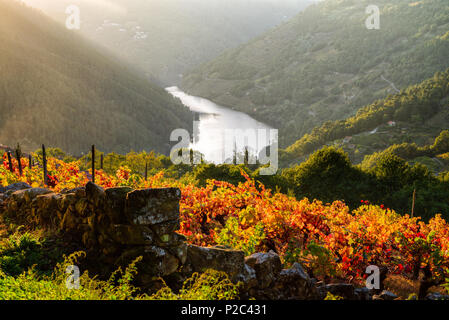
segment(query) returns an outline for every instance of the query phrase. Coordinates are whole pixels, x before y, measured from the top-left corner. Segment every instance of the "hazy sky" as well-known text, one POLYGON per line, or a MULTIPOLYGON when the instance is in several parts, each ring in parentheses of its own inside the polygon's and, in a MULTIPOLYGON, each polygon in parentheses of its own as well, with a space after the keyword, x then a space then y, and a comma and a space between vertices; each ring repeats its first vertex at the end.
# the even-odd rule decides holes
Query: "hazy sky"
MULTIPOLYGON (((28 4, 45 10, 52 9, 61 9, 57 7, 64 6, 68 4, 79 4, 95 6, 118 13, 126 13, 126 6, 127 0, 70 0, 72 1, 64 0, 21 0, 28 4)), ((302 0, 257 0, 257 2, 264 3, 270 3, 279 5, 292 4, 300 2, 302 0)), ((169 0, 146 0, 146 2, 164 2, 169 0)), ((310 0, 317 2, 324 0, 310 0)), ((212 1, 210 0, 200 0, 201 1, 212 1)), ((186 2, 189 2, 189 0, 182 0, 186 2)), ((193 0, 193 2, 198 2, 198 0, 193 0)), ((221 0, 224 1, 229 1, 227 0, 221 0)), ((239 0, 244 1, 246 0, 239 0)))
POLYGON ((126 14, 127 10, 126 7, 118 4, 114 1, 106 0, 73 0, 69 1, 53 0, 21 0, 31 6, 43 9, 44 11, 53 9, 57 10, 62 6, 67 6, 67 4, 73 4, 75 5, 80 4, 93 6, 100 7, 107 10, 111 11, 115 13, 119 13, 126 14))
POLYGON ((169 8, 173 4, 175 9, 181 2, 184 8, 190 4, 194 9, 198 4, 206 3, 210 5, 204 7, 210 9, 217 5, 217 10, 223 10, 220 5, 221 1, 225 2, 226 7, 240 4, 244 7, 249 5, 266 4, 270 4, 275 7, 282 8, 292 8, 305 2, 318 2, 324 0, 18 0, 39 9, 49 15, 54 17, 63 14, 69 5, 77 5, 81 8, 87 8, 91 12, 105 13, 115 17, 128 15, 128 6, 131 11, 137 9, 141 3, 147 8, 152 7, 152 3, 157 9, 161 5, 165 8, 169 8))

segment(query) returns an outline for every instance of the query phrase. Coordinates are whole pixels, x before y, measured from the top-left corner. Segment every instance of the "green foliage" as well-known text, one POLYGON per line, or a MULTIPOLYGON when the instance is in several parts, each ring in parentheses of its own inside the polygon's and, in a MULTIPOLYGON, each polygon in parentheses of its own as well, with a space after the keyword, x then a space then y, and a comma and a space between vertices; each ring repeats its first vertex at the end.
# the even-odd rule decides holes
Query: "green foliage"
POLYGON ((420 216, 427 220, 435 214, 440 213, 449 218, 449 187, 444 174, 439 177, 434 176, 426 167, 420 164, 410 165, 403 159, 389 152, 378 154, 375 160, 371 159, 372 165, 368 168, 353 166, 344 152, 331 147, 326 147, 311 155, 308 160, 299 165, 282 170, 282 175, 286 180, 288 185, 294 190, 295 196, 299 199, 306 197, 310 199, 317 199, 328 203, 338 200, 345 201, 350 207, 354 208, 358 206, 361 200, 368 200, 373 203, 382 204, 399 212, 411 212, 413 191, 416 190, 415 215, 420 216))
POLYGON ((408 300, 418 300, 418 297, 416 293, 412 293, 414 294, 410 294, 407 299, 408 300))
POLYGON ((332 262, 337 258, 328 250, 324 247, 311 241, 305 249, 300 249, 293 243, 288 246, 287 252, 285 258, 285 263, 292 264, 296 262, 300 262, 304 266, 306 267, 310 274, 313 272, 313 277, 324 277, 324 278, 336 276, 337 272, 335 266, 332 262))
POLYGON ((190 111, 173 98, 163 89, 151 84, 141 72, 133 69, 107 53, 103 55, 89 42, 45 16, 41 12, 28 8, 16 1, 0 0, 0 10, 4 15, 0 22, 0 37, 2 44, 0 55, 0 63, 2 67, 2 76, 0 80, 0 138, 3 144, 13 146, 19 141, 25 151, 37 149, 42 143, 49 146, 59 147, 73 154, 87 153, 93 142, 100 148, 107 151, 128 152, 132 149, 138 150, 147 149, 168 153, 167 138, 175 128, 191 128, 192 115, 190 111))
MULTIPOLYGON (((449 95, 449 69, 442 73, 438 72, 435 76, 417 85, 411 86, 394 96, 390 96, 383 100, 379 100, 359 110, 355 116, 342 120, 325 122, 321 127, 316 127, 308 134, 306 134, 287 149, 287 153, 282 160, 286 162, 299 156, 307 155, 326 143, 332 141, 357 134, 374 129, 390 120, 413 121, 410 119, 402 119, 396 114, 401 110, 408 115, 420 114, 422 118, 427 120, 435 116, 444 106, 442 99, 449 95)), ((435 152, 447 148, 447 133, 443 132, 440 138, 430 150, 418 150, 415 152, 435 152)), ((414 147, 410 145, 409 149, 414 147)))
POLYGON ((334 295, 330 292, 327 292, 327 294, 324 300, 343 300, 343 297, 337 296, 339 295, 334 295))
POLYGON ((433 155, 435 156, 439 154, 443 154, 444 153, 449 152, 449 130, 445 130, 441 132, 441 133, 436 139, 434 144, 431 148, 431 151, 433 151, 433 155))
POLYGON ((190 279, 186 280, 182 288, 178 293, 174 293, 167 285, 165 287, 155 294, 149 297, 150 300, 234 300, 238 298, 238 291, 239 285, 233 284, 225 273, 212 270, 208 270, 202 274, 195 273, 190 279))
POLYGON ((216 236, 215 240, 217 244, 230 247, 245 252, 246 257, 256 252, 256 249, 262 242, 265 239, 264 224, 256 221, 251 213, 251 208, 246 209, 241 211, 238 217, 232 217, 228 218, 225 225, 216 236), (241 227, 245 225, 245 229, 241 227))
POLYGON ((17 276, 32 267, 34 268, 34 272, 45 273, 51 272, 52 268, 51 264, 56 263, 61 253, 58 248, 50 244, 48 240, 44 239, 40 239, 40 237, 34 234, 26 233, 21 234, 17 232, 16 233, 4 240, 0 244, 0 271, 9 276, 17 276))
POLYGON ((209 270, 203 274, 195 274, 185 282, 179 293, 174 293, 166 286, 152 296, 140 292, 132 283, 137 274, 137 264, 142 260, 141 256, 133 261, 124 271, 120 268, 115 271, 107 281, 99 280, 95 277, 90 277, 87 271, 80 275, 80 289, 67 289, 66 282, 69 276, 66 272, 67 266, 76 265, 78 260, 86 254, 82 252, 77 252, 68 256, 64 256, 64 261, 58 264, 51 275, 41 275, 32 268, 15 277, 7 275, 0 270, 0 300, 229 300, 238 298, 238 285, 233 284, 229 279, 226 274, 212 270, 209 270))
POLYGON ((443 283, 442 286, 449 294, 449 278, 446 278, 445 281, 444 285, 443 283))
MULTIPOLYGON (((59 148, 46 148, 46 156, 56 158, 64 161, 68 163, 71 162, 75 161, 75 159, 73 156, 69 155, 65 152, 59 148)), ((34 156, 38 158, 41 163, 42 161, 42 154, 43 156, 42 148, 39 148, 34 152, 34 156)))
POLYGON ((245 178, 241 174, 241 170, 247 173, 251 173, 247 166, 243 165, 229 165, 225 164, 223 165, 207 164, 203 164, 195 167, 192 173, 193 179, 197 181, 199 186, 206 186, 207 180, 214 179, 220 181, 225 181, 236 185, 241 182, 245 182, 245 178))
POLYGON ((449 183, 449 172, 443 172, 443 173, 439 175, 439 177, 440 181, 444 182, 449 183))
POLYGON ((295 193, 298 199, 306 197, 310 199, 318 199, 327 202, 332 202, 335 200, 343 200, 350 204, 355 204, 359 202, 362 196, 369 188, 369 182, 366 176, 359 170, 351 165, 348 157, 341 149, 337 150, 332 147, 326 147, 309 156, 308 160, 294 167, 283 170, 282 174, 287 180, 289 185, 294 188, 295 193), (354 183, 357 184, 358 193, 354 193, 354 183))
POLYGON ((370 155, 366 156, 360 166, 364 169, 369 169, 375 166, 378 161, 383 157, 388 154, 392 154, 397 156, 405 160, 417 160, 417 158, 421 158, 422 161, 425 158, 433 158, 439 155, 444 153, 449 152, 449 130, 443 130, 435 140, 434 145, 420 147, 415 143, 411 143, 395 144, 384 150, 380 152, 376 152, 370 155))
POLYGON ((124 300, 145 297, 136 295, 137 289, 130 284, 136 273, 136 265, 141 259, 137 259, 127 267, 125 271, 118 269, 111 277, 108 281, 102 281, 90 277, 87 271, 80 275, 80 289, 67 289, 66 282, 68 275, 66 272, 67 267, 71 265, 76 265, 78 259, 85 254, 81 252, 77 252, 67 257, 64 257, 64 261, 57 265, 52 275, 48 276, 41 276, 31 269, 16 277, 0 275, 0 300, 124 300))
MULTIPOLYGON (((439 81, 437 72, 449 68, 449 39, 447 35, 447 24, 449 20, 449 10, 446 0, 428 0, 411 4, 411 0, 379 0, 376 4, 381 10, 381 30, 368 30, 363 25, 368 16, 365 12, 366 7, 371 4, 369 0, 350 1, 328 0, 309 7, 289 21, 242 46, 226 52, 216 59, 195 69, 184 77, 183 87, 197 95, 208 97, 219 103, 237 108, 271 124, 280 129, 281 146, 286 147, 304 135, 309 134, 288 150, 297 155, 304 155, 312 152, 328 141, 368 128, 374 129, 377 123, 394 119, 420 123, 433 114, 438 106, 434 103, 446 88, 435 88, 431 103, 421 103, 418 91, 415 101, 404 101, 385 114, 380 114, 373 110, 364 110, 366 119, 361 115, 356 124, 340 122, 326 129, 326 122, 346 118, 377 99, 383 99, 396 91, 394 87, 402 89, 420 82, 435 75, 435 84, 439 81), (237 66, 243 71, 237 73, 238 77, 233 78, 228 75, 237 66), (311 131, 316 127, 321 127, 321 132, 311 131), (242 95, 242 84, 246 92, 242 95)), ((378 104, 373 104, 367 109, 377 109, 378 104)))

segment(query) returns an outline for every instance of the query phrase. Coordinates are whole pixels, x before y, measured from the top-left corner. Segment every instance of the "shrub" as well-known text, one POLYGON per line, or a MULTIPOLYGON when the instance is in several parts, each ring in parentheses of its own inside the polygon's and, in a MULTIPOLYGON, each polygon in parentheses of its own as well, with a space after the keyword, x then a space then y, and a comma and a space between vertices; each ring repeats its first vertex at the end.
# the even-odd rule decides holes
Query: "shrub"
POLYGON ((185 282, 179 293, 174 293, 167 285, 152 296, 140 293, 140 289, 131 284, 137 273, 137 265, 143 257, 136 258, 124 271, 120 268, 115 271, 106 282, 89 275, 87 270, 79 278, 79 289, 69 289, 66 284, 69 276, 67 267, 77 264, 78 259, 84 256, 85 252, 77 252, 64 257, 64 261, 57 264, 51 276, 40 275, 32 268, 15 277, 6 274, 0 270, 0 300, 221 300, 236 299, 238 295, 238 285, 233 284, 225 273, 209 270, 203 274, 195 274, 185 282))
POLYGON ((3 241, 0 245, 0 270, 10 276, 17 276, 35 265, 35 271, 42 273, 51 272, 52 268, 51 263, 56 261, 60 255, 59 249, 56 247, 51 247, 46 239, 41 239, 37 233, 33 233, 25 232, 23 235, 17 232, 3 241))
POLYGON ((249 207, 239 212, 238 218, 234 217, 231 217, 227 220, 224 228, 217 231, 215 240, 217 244, 227 246, 239 250, 244 251, 247 256, 253 254, 265 238, 264 226, 263 223, 255 221, 254 208, 249 207))
POLYGON ((166 284, 160 291, 150 297, 151 300, 235 300, 238 296, 238 285, 233 284, 225 273, 212 270, 207 270, 205 273, 201 274, 196 273, 184 283, 183 287, 178 293, 174 293, 166 284))

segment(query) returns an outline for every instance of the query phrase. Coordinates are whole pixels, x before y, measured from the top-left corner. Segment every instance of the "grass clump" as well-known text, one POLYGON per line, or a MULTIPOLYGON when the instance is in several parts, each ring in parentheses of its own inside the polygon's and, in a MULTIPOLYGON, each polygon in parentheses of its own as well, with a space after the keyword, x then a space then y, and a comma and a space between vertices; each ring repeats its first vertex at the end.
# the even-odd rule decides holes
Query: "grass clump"
POLYGON ((131 282, 137 272, 136 264, 140 261, 141 257, 137 259, 128 266, 124 272, 120 268, 112 274, 108 281, 103 281, 99 280, 95 277, 90 277, 87 270, 79 276, 79 289, 71 289, 67 284, 71 278, 71 274, 67 273, 68 267, 76 265, 78 259, 86 255, 84 252, 77 252, 68 256, 64 256, 64 261, 57 264, 53 272, 50 276, 46 275, 41 275, 32 268, 24 272, 16 277, 0 273, 0 299, 3 300, 128 300, 140 297, 136 294, 138 289, 133 286, 131 282))
POLYGON ((179 293, 175 293, 166 285, 154 295, 142 294, 139 289, 132 284, 137 274, 137 265, 143 257, 136 258, 124 271, 120 268, 115 271, 106 282, 95 277, 91 277, 87 271, 79 275, 79 285, 77 289, 71 289, 68 283, 74 284, 72 276, 68 271, 70 266, 76 266, 78 259, 85 257, 85 252, 77 252, 65 257, 63 262, 57 264, 52 274, 48 275, 37 272, 33 267, 17 276, 8 275, 0 269, 0 300, 223 300, 236 299, 238 295, 238 285, 234 285, 225 274, 217 271, 210 270, 202 274, 195 274, 185 282, 179 293))
POLYGON ((42 238, 38 232, 33 233, 27 232, 21 234, 18 230, 15 233, 4 239, 0 242, 0 270, 7 275, 16 277, 33 267, 36 273, 50 275, 56 263, 61 260, 62 255, 59 247, 49 239, 42 238))
POLYGON ((182 289, 178 293, 174 293, 167 285, 149 298, 151 300, 233 300, 238 298, 238 289, 239 285, 231 282, 226 273, 210 269, 202 274, 196 273, 190 278, 185 281, 182 289))

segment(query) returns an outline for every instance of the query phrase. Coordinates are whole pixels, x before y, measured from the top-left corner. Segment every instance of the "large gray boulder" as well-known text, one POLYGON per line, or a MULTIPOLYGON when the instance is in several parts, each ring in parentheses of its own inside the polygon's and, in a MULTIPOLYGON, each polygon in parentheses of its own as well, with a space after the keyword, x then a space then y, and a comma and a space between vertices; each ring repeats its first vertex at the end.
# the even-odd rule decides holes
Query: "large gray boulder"
POLYGON ((139 272, 139 277, 144 276, 149 278, 167 276, 176 272, 180 265, 180 261, 172 254, 164 248, 153 246, 145 246, 143 247, 137 247, 129 249, 123 252, 121 256, 116 260, 115 265, 126 266, 138 257, 143 257, 142 261, 138 264, 139 272))
POLYGON ((299 263, 295 263, 290 269, 285 269, 281 271, 278 278, 275 283, 275 287, 281 294, 280 299, 312 300, 320 299, 319 293, 316 287, 314 282, 305 271, 299 263))
POLYGON ((150 189, 136 190, 127 194, 125 210, 126 215, 132 223, 142 225, 154 225, 170 221, 178 220, 179 216, 179 202, 181 198, 181 191, 177 188, 166 188, 162 189, 150 189))
POLYGON ((355 292, 355 288, 352 284, 342 283, 338 283, 334 284, 328 284, 323 287, 319 288, 323 295, 322 297, 324 300, 325 296, 326 298, 327 292, 329 292, 334 295, 344 298, 346 300, 357 300, 357 297, 355 292))
POLYGON ((59 204, 58 204, 61 200, 63 196, 61 194, 53 193, 47 193, 40 195, 36 196, 32 202, 33 211, 32 212, 34 217, 38 218, 40 223, 44 224, 46 226, 55 225, 62 219, 62 215, 59 211, 59 204))
POLYGON ((105 209, 108 216, 112 224, 122 224, 127 222, 125 215, 125 209, 127 194, 133 191, 133 189, 129 187, 118 187, 114 188, 110 188, 105 190, 106 196, 106 202, 105 209))
POLYGON ((250 256, 245 259, 245 265, 247 270, 242 274, 241 278, 244 283, 244 292, 242 298, 254 298, 258 300, 320 300, 320 295, 316 285, 316 279, 311 278, 299 263, 294 263, 290 269, 282 269, 282 264, 279 256, 275 252, 271 251, 267 253, 257 253, 250 256))
POLYGON ((357 288, 354 290, 357 300, 365 301, 372 300, 372 296, 373 294, 372 290, 369 289, 365 287, 363 288, 357 288))
POLYGON ((24 201, 28 203, 29 203, 33 200, 38 196, 47 194, 52 193, 52 191, 48 189, 40 188, 28 188, 16 191, 11 194, 11 198, 19 203, 21 203, 24 201))
POLYGON ((111 227, 110 236, 116 243, 129 246, 136 245, 150 245, 153 243, 154 235, 151 229, 146 226, 132 225, 113 225, 111 227))
POLYGON ((186 264, 190 272, 204 272, 209 269, 225 272, 232 280, 237 281, 239 277, 244 271, 244 252, 242 251, 234 250, 223 247, 214 247, 208 248, 191 245, 187 245, 187 257, 186 264))
POLYGON ((385 300, 389 301, 398 299, 398 296, 390 291, 384 290, 378 295, 376 295, 372 298, 375 300, 385 300))
POLYGON ((267 288, 273 284, 280 273, 282 269, 282 264, 279 255, 272 251, 266 253, 256 253, 246 258, 245 259, 245 263, 253 269, 255 270, 258 282, 258 286, 261 290, 267 288))
POLYGON ((444 295, 440 293, 434 292, 433 293, 429 293, 426 297, 426 300, 449 300, 449 295, 444 295))
POLYGON ((24 182, 18 182, 5 187, 0 187, 0 193, 9 194, 14 192, 17 191, 25 189, 30 189, 31 187, 30 185, 24 182))
POLYGON ((95 207, 102 207, 106 197, 106 194, 103 188, 91 182, 88 182, 85 187, 85 194, 89 203, 95 207))

